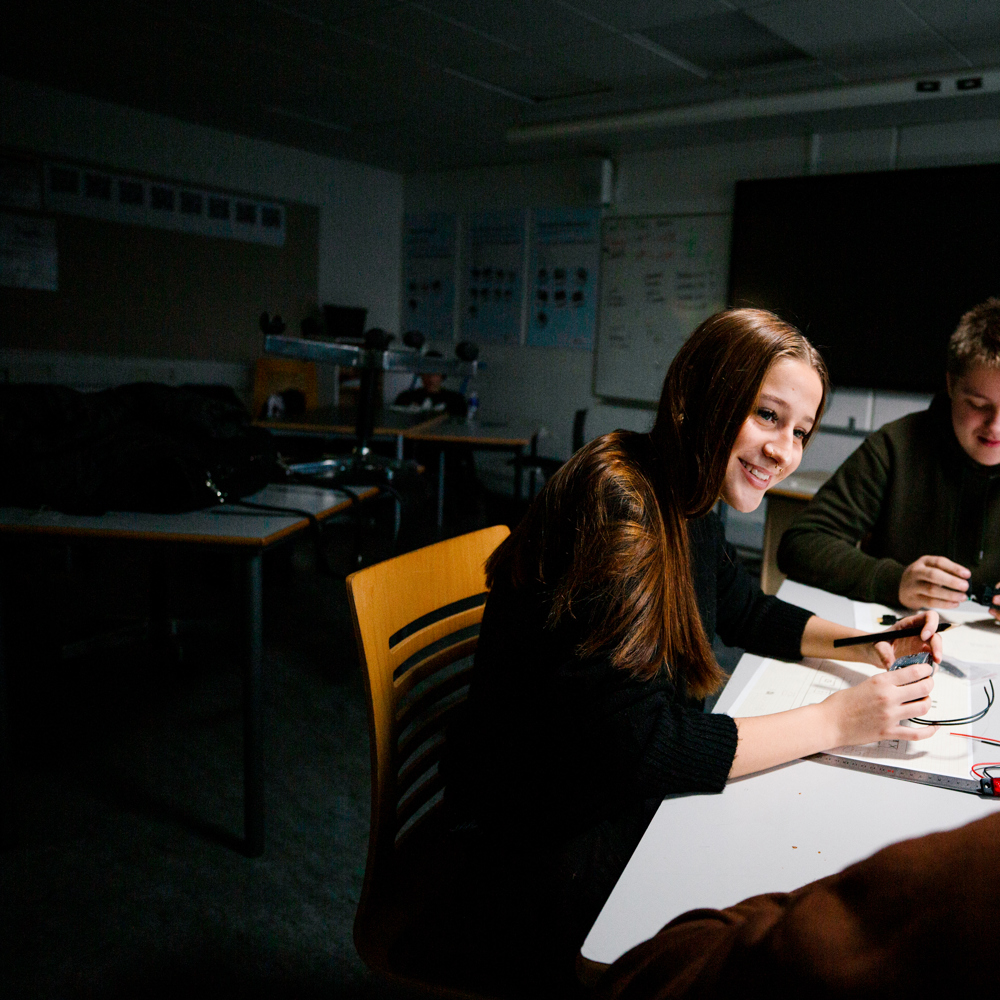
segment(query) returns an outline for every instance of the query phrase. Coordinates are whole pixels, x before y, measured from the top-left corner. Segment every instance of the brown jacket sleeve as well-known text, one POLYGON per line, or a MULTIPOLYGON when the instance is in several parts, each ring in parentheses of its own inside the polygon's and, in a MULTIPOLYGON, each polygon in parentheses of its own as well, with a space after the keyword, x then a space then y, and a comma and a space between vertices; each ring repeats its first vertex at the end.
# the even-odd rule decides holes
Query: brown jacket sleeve
POLYGON ((966 995, 995 995, 997 980, 995 952, 1000 933, 1000 812, 961 828, 898 843, 839 873, 796 890, 754 897, 723 910, 694 910, 675 919, 652 938, 623 955, 602 977, 597 993, 605 1000, 730 999, 741 996, 766 996, 771 1000, 849 997, 853 1000, 883 1000, 887 997, 924 996, 960 991, 966 995))

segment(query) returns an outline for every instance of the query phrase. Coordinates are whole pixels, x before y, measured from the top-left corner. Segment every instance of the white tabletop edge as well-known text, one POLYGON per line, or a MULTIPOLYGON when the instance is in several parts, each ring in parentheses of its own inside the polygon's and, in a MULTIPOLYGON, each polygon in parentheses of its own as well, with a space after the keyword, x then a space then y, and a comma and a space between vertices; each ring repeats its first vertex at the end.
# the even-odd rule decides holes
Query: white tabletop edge
MULTIPOLYGON (((899 840, 953 828, 990 814, 1000 800, 844 769, 806 759, 728 783, 721 794, 683 796, 664 800, 583 944, 581 954, 590 961, 609 964, 681 914, 697 907, 722 908, 763 892, 788 891, 835 872, 899 840)), ((849 599, 785 580, 777 596, 833 620, 853 625, 853 605, 849 599)), ((745 653, 720 697, 714 711, 723 713, 732 706, 763 658, 745 653)))
MULTIPOLYGON (((98 515, 72 515, 50 510, 32 510, 16 508, 0 508, 0 530, 31 530, 56 533, 105 535, 184 536, 223 543, 227 540, 263 540, 307 520, 299 513, 255 510, 237 505, 223 505, 199 510, 174 514, 111 511, 98 515)), ((348 495, 338 490, 295 484, 271 484, 245 499, 250 502, 297 509, 319 516, 350 501, 348 495)))

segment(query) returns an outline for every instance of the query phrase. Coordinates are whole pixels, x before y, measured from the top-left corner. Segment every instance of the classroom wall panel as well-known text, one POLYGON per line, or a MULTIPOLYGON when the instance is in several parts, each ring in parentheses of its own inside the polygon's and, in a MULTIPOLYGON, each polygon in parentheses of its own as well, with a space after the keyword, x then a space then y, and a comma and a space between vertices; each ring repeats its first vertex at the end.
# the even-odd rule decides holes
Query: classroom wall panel
POLYGON ((321 302, 367 306, 369 323, 395 331, 399 321, 399 271, 403 186, 402 177, 390 171, 301 151, 0 76, 0 108, 3 113, 3 145, 51 158, 64 158, 201 186, 254 193, 258 196, 318 207, 318 270, 314 295, 321 302))
POLYGON ((251 363, 262 353, 262 336, 257 323, 262 311, 281 314, 293 330, 316 302, 319 212, 314 206, 286 205, 286 240, 281 247, 55 213, 59 268, 58 292, 0 288, 3 346, 10 348, 251 363))
MULTIPOLYGON (((924 126, 901 126, 894 137, 891 128, 820 134, 818 145, 808 133, 765 140, 627 153, 616 156, 615 202, 604 210, 606 214, 637 215, 731 212, 736 180, 889 167, 895 140, 897 168, 1000 161, 1000 121, 967 121, 924 126)), ((648 411, 608 406, 593 393, 593 368, 567 356, 570 352, 485 345, 482 354, 488 365, 481 377, 481 412, 540 414, 552 434, 539 445, 544 453, 567 456, 574 410, 587 406, 596 417, 587 423, 588 436, 613 426, 634 427, 648 419, 648 411)), ((508 207, 579 204, 581 160, 516 168, 471 170, 409 176, 405 184, 405 210, 461 212, 499 202, 508 207), (565 174, 565 184, 559 184, 559 170, 565 174)), ((804 469, 835 468, 860 442, 860 438, 820 433, 806 454, 804 469)), ((762 536, 764 507, 748 520, 745 540, 762 536)), ((874 410, 877 398, 865 392, 861 410, 874 410)))

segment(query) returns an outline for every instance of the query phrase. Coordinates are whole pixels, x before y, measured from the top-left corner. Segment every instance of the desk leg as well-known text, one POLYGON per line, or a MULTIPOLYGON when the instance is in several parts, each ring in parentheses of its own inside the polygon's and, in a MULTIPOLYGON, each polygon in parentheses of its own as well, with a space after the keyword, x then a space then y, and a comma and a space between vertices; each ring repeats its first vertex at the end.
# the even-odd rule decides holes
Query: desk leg
POLYGON ((445 480, 445 450, 442 446, 439 451, 437 494, 437 527, 440 531, 443 526, 443 512, 445 480))
POLYGON ((404 458, 404 438, 402 434, 398 434, 396 438, 396 456, 397 460, 402 461, 404 458))
POLYGON ((245 646, 243 653, 244 772, 244 821, 246 853, 252 857, 260 856, 264 849, 264 781, 263 714, 262 583, 262 555, 259 550, 248 556, 242 556, 242 575, 245 646))

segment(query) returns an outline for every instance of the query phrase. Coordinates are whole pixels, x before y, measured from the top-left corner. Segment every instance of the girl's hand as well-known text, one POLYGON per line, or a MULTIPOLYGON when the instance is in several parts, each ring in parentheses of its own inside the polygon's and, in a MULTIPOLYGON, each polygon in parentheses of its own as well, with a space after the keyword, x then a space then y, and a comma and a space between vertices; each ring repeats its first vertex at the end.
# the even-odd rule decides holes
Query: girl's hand
POLYGON ((922 652, 929 652, 935 664, 940 663, 943 649, 941 634, 936 632, 939 622, 939 616, 936 611, 928 610, 902 619, 892 626, 892 630, 919 625, 924 625, 919 636, 899 639, 891 644, 887 641, 876 642, 871 645, 875 655, 869 661, 888 670, 897 658, 922 652))
MULTIPOLYGON (((913 741, 929 738, 935 734, 935 727, 913 727, 901 725, 902 720, 927 713, 931 704, 929 695, 933 688, 933 664, 917 664, 871 677, 862 683, 831 695, 821 705, 829 711, 833 730, 837 735, 835 746, 854 745, 894 739, 913 741)), ((900 640, 896 646, 917 640, 900 640)), ((888 643, 879 643, 888 649, 888 643)), ((914 647, 913 652, 923 651, 914 647)))

